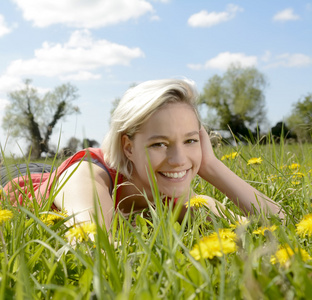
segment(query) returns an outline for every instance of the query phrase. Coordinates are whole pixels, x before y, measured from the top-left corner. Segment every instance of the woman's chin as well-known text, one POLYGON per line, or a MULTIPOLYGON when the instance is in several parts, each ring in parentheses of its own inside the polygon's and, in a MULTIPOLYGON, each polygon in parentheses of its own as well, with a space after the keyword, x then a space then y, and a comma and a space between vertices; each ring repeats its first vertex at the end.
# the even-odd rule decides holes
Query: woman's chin
POLYGON ((189 190, 177 191, 161 191, 160 189, 160 194, 165 197, 167 197, 172 199, 177 198, 185 198, 189 196, 189 190))

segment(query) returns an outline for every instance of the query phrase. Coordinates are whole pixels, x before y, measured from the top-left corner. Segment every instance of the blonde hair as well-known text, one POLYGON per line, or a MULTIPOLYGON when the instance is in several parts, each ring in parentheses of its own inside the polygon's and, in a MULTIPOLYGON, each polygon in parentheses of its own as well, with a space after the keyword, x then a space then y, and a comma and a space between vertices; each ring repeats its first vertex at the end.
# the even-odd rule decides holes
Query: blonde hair
POLYGON ((111 117, 111 121, 110 128, 102 144, 102 148, 105 162, 111 167, 119 170, 120 173, 130 179, 132 171, 132 163, 125 155, 122 146, 122 137, 125 133, 132 139, 142 124, 156 111, 161 107, 169 103, 184 103, 189 104, 193 109, 199 121, 199 118, 196 106, 198 97, 198 93, 193 81, 186 79, 164 79, 162 80, 153 80, 144 82, 127 90, 111 117))

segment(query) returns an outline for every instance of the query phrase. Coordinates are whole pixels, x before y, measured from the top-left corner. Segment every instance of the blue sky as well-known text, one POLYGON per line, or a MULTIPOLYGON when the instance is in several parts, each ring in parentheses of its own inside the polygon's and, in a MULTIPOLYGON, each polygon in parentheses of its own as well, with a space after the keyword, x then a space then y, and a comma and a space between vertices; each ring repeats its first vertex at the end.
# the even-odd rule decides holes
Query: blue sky
MULTIPOLYGON (((57 126, 51 141, 51 145, 56 145, 61 132, 61 145, 65 145, 69 138, 74 136, 80 139, 86 137, 101 142, 107 130, 112 100, 121 96, 131 84, 153 79, 180 77, 186 77, 194 80, 200 93, 209 78, 216 74, 222 75, 231 63, 239 63, 243 66, 254 66, 265 75, 269 84, 265 91, 267 115, 271 127, 291 113, 292 105, 305 95, 312 92, 312 2, 307 1, 267 0, 258 1, 166 0, 68 0, 64 1, 46 0, 3 0, 0 7, 0 121, 2 121, 4 108, 8 101, 7 92, 20 88, 25 78, 31 78, 33 86, 44 92, 64 83, 70 82, 78 88, 80 96, 76 102, 82 113, 77 116, 71 116, 57 126)), ((7 132, 0 128, 0 144, 8 152, 18 152, 18 148, 7 132)), ((23 140, 17 141, 23 146, 23 140)))

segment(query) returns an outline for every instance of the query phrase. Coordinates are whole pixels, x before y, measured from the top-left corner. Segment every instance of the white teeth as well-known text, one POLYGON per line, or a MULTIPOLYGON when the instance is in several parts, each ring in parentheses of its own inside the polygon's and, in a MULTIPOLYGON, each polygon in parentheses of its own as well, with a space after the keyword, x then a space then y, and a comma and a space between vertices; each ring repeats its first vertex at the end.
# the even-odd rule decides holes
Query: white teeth
POLYGON ((185 176, 186 172, 187 171, 184 171, 180 172, 171 172, 169 173, 163 172, 161 173, 167 177, 172 178, 181 178, 185 176))

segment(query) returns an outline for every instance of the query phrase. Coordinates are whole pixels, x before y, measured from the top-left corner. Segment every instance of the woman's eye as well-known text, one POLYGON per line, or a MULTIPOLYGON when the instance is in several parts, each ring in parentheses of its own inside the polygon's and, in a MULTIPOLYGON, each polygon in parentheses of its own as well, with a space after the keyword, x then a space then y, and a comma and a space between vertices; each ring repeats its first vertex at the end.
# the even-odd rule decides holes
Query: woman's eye
POLYGON ((151 147, 155 148, 166 147, 165 143, 155 143, 150 146, 151 147))
POLYGON ((199 142, 199 140, 197 139, 190 139, 185 142, 187 144, 193 144, 199 142))

